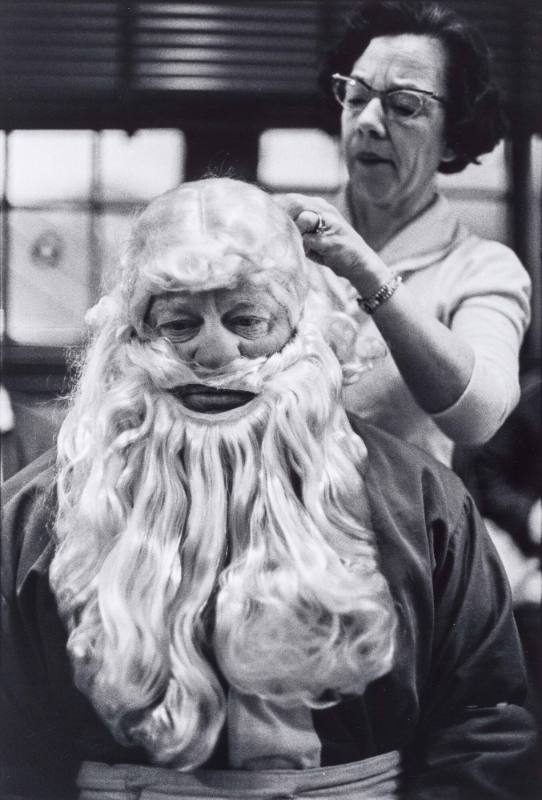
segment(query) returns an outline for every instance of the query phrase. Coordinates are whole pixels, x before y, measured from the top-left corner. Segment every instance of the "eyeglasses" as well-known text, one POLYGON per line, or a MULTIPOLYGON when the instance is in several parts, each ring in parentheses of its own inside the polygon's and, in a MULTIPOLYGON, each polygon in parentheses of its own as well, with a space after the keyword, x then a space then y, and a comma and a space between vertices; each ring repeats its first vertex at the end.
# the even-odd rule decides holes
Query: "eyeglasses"
POLYGON ((383 91, 379 91, 372 88, 361 79, 353 76, 346 77, 337 73, 332 76, 332 87, 335 98, 343 108, 352 113, 360 113, 373 97, 380 98, 384 112, 390 118, 401 120, 411 119, 419 114, 423 109, 427 101, 431 99, 445 105, 445 99, 431 92, 417 89, 395 89, 383 91))

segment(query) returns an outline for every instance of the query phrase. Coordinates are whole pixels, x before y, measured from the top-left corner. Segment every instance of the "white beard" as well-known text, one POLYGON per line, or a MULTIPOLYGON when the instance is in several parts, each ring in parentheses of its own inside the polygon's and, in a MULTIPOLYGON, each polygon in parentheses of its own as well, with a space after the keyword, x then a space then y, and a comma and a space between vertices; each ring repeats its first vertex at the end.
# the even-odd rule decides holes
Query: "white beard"
POLYGON ((228 683, 244 694, 253 694, 281 703, 316 707, 338 701, 343 694, 362 694, 368 683, 392 668, 396 616, 386 582, 379 570, 363 479, 366 451, 360 438, 353 433, 340 402, 341 366, 316 329, 301 324, 298 335, 282 352, 267 359, 242 360, 220 374, 189 370, 160 344, 129 343, 109 365, 115 382, 104 379, 102 394, 90 379, 86 401, 84 375, 80 396, 61 439, 57 534, 59 545, 51 569, 51 582, 70 635, 69 646, 76 680, 119 741, 144 744, 154 760, 191 770, 209 758, 224 722, 225 700, 214 659, 228 683), (183 408, 171 390, 178 385, 200 380, 211 385, 248 390, 259 395, 247 405, 224 414, 204 415, 183 408), (83 441, 84 458, 75 456, 83 441))

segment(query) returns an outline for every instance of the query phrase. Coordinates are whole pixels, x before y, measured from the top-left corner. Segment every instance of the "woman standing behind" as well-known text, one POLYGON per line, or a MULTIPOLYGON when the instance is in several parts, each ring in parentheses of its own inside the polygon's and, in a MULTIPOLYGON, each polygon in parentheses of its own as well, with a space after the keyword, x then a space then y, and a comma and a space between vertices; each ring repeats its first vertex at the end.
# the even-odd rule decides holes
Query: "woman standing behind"
POLYGON ((323 74, 342 108, 340 136, 350 180, 332 205, 322 199, 295 194, 285 195, 284 203, 304 236, 306 249, 338 275, 349 280, 359 297, 361 334, 384 338, 389 352, 373 382, 370 374, 348 390, 347 403, 354 412, 409 441, 415 442, 449 465, 454 442, 477 443, 490 439, 519 400, 518 353, 529 319, 530 278, 513 252, 503 244, 478 238, 460 223, 436 187, 436 172, 458 172, 481 154, 491 151, 504 133, 497 92, 491 84, 488 51, 480 35, 452 11, 434 3, 369 0, 358 5, 343 36, 329 56, 323 74))

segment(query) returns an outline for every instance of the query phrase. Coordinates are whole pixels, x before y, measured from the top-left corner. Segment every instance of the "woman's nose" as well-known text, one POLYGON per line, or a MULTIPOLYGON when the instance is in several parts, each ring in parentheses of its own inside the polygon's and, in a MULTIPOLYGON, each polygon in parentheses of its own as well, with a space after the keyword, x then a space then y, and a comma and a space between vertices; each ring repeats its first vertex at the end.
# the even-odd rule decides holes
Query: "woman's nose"
POLYGON ((372 97, 366 105, 360 111, 356 120, 356 126, 358 130, 382 137, 386 135, 385 114, 380 97, 372 97))
POLYGON ((234 334, 222 327, 213 326, 201 331, 192 357, 195 362, 201 366, 213 369, 215 369, 226 365, 240 356, 237 339, 234 334))

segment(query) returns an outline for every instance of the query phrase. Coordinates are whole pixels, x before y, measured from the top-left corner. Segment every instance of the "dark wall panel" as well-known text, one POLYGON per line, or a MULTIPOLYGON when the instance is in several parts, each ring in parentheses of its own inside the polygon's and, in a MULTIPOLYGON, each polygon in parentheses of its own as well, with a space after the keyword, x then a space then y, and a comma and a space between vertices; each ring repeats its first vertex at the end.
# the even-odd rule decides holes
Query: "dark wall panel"
MULTIPOLYGON (((337 35, 343 15, 355 4, 348 0, 317 0, 185 2, 178 0, 121 2, 112 0, 3 0, 0 6, 0 127, 86 127, 119 126, 129 129, 144 125, 199 126, 210 119, 245 114, 249 126, 333 124, 319 102, 316 77, 320 56, 337 35)), ((494 54, 496 76, 512 115, 531 131, 542 132, 542 3, 538 0, 449 0, 449 4, 476 22, 488 40, 494 54)))

